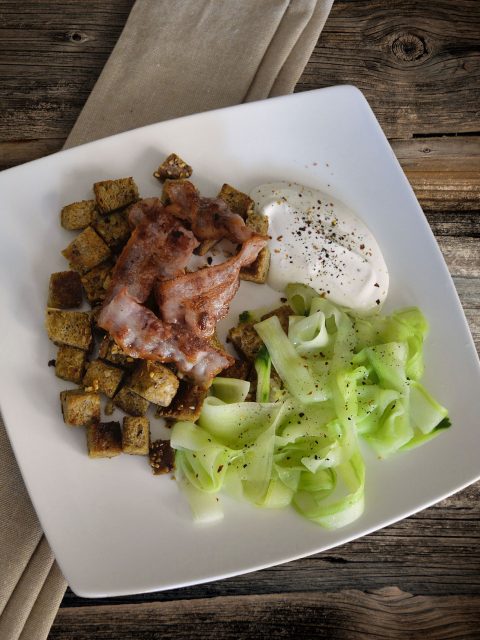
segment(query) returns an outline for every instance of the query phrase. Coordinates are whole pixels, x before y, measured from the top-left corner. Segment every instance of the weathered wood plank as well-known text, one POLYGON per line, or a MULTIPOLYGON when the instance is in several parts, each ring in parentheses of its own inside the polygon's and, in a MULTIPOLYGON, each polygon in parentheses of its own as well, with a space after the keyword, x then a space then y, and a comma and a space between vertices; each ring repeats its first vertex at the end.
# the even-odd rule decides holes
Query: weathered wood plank
POLYGON ((441 249, 450 272, 452 276, 461 276, 473 278, 480 278, 480 238, 463 238, 439 236, 437 241, 441 249))
POLYGON ((77 609, 61 609, 50 632, 49 640, 129 639, 143 640, 184 638, 201 639, 212 636, 235 640, 243 638, 319 638, 344 639, 375 638, 391 640, 422 637, 437 640, 478 638, 477 631, 480 626, 480 596, 459 596, 441 597, 413 596, 394 587, 369 593, 353 590, 324 594, 310 592, 268 595, 250 595, 185 601, 148 603, 135 605, 99 606, 77 609))
POLYGON ((428 3, 409 0, 398 0, 394 2, 337 0, 312 57, 301 78, 296 90, 305 90, 342 83, 350 83, 359 87, 365 94, 388 136, 392 138, 408 138, 415 134, 430 134, 479 131, 478 106, 480 99, 480 58, 479 54, 480 34, 480 3, 474 0, 453 3, 448 0, 432 0, 428 3))
POLYGON ((480 171, 480 136, 444 136, 440 137, 425 137, 402 140, 395 139, 391 140, 392 147, 404 170, 409 171, 440 171, 445 172, 480 171))

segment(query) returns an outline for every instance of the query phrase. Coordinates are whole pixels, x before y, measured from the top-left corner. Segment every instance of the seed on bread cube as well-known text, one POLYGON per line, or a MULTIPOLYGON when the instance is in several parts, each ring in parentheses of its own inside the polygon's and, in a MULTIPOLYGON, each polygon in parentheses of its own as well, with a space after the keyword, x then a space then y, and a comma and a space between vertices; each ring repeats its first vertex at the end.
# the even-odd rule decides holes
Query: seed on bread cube
POLYGON ((173 470, 175 465, 175 454, 173 449, 172 449, 168 440, 156 440, 150 444, 149 453, 149 461, 154 475, 159 475, 167 473, 173 470))
POLYGON ((49 289, 47 306, 52 308, 67 309, 79 307, 82 302, 82 288, 79 274, 75 271, 63 271, 50 274, 49 289))
POLYGON ((126 353, 116 344, 114 340, 107 335, 103 339, 99 348, 99 357, 113 364, 126 368, 131 368, 134 364, 136 359, 130 356, 126 353))
POLYGON ((197 420, 200 414, 204 400, 207 394, 207 390, 192 384, 184 380, 181 380, 177 393, 168 407, 159 407, 155 414, 156 417, 179 421, 189 421, 193 422, 197 420))
POLYGON ((237 326, 230 329, 228 333, 228 339, 232 342, 239 354, 243 356, 249 361, 253 361, 263 343, 255 329, 252 322, 244 322, 246 323, 241 323, 237 326))
POLYGON ((69 262, 70 267, 82 274, 85 273, 105 260, 110 256, 110 250, 108 246, 90 225, 76 237, 61 253, 69 262))
POLYGON ((107 260, 106 262, 100 264, 81 276, 81 283, 85 291, 88 300, 91 305, 95 305, 103 301, 105 297, 107 289, 109 285, 111 273, 113 266, 111 261, 107 260))
POLYGON ((111 212, 126 206, 139 199, 138 187, 132 177, 127 177, 114 180, 107 180, 98 182, 93 185, 97 208, 103 214, 111 212))
POLYGON ((81 426, 86 425, 92 421, 96 421, 100 420, 100 395, 97 393, 84 391, 83 389, 74 389, 72 390, 61 391, 60 395, 63 418, 65 423, 75 426, 81 426))
POLYGON ((92 341, 92 334, 90 317, 87 312, 71 311, 65 311, 54 309, 47 309, 46 314, 46 327, 49 339, 53 341, 57 346, 63 344, 85 350, 90 348, 92 341))
POLYGON ((81 384, 85 369, 87 354, 84 350, 66 345, 60 345, 57 354, 55 362, 55 372, 56 376, 62 379, 73 382, 77 384, 81 384))
POLYGON ((95 200, 85 200, 67 205, 61 209, 61 226, 68 230, 79 230, 84 229, 89 226, 93 219, 95 210, 95 200))
POLYGON ((109 458, 114 457, 122 453, 122 436, 119 422, 112 421, 110 422, 93 422, 88 425, 86 430, 88 454, 90 458, 109 458))
POLYGON ((88 365, 83 381, 83 385, 86 390, 91 390, 103 393, 109 398, 113 397, 121 381, 124 372, 120 369, 110 365, 98 359, 91 361, 88 365))
POLYGON ((130 236, 131 230, 125 212, 121 211, 105 214, 97 214, 92 222, 92 226, 99 235, 112 250, 118 250, 124 245, 130 236))
POLYGON ((156 170, 153 175, 158 179, 162 181, 168 179, 182 179, 189 178, 192 174, 193 171, 191 166, 190 166, 176 154, 172 152, 156 170))
POLYGON ((123 386, 116 394, 113 399, 114 405, 118 407, 128 414, 128 415, 137 417, 146 415, 149 406, 149 402, 135 393, 127 386, 123 386))
POLYGON ((129 385, 130 389, 143 398, 155 404, 162 406, 168 406, 175 395, 179 385, 179 380, 171 370, 163 365, 155 362, 147 361, 141 361, 137 366, 131 377, 129 385))
POLYGON ((145 417, 136 417, 128 416, 123 418, 122 443, 122 448, 124 453, 135 455, 149 455, 149 450, 150 433, 149 430, 149 420, 145 417))
POLYGON ((267 278, 270 264, 270 250, 265 246, 259 253, 255 261, 250 265, 242 267, 240 271, 240 280, 249 281, 260 284, 265 283, 267 278))
POLYGON ((245 220, 247 217, 247 213, 254 204, 253 200, 246 194, 225 183, 221 189, 217 196, 225 202, 233 213, 240 215, 245 220))

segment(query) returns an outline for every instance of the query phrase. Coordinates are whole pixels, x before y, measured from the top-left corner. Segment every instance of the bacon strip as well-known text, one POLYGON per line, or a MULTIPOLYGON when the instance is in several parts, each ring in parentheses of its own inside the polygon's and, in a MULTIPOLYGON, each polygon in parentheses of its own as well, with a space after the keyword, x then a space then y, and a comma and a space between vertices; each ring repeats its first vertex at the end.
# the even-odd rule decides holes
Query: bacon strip
POLYGON ((254 262, 259 252, 266 244, 266 239, 259 235, 254 235, 244 243, 239 253, 235 256, 216 266, 204 268, 192 273, 185 274, 174 279, 157 282, 154 289, 157 303, 162 316, 165 321, 177 326, 185 324, 198 336, 209 336, 213 334, 217 322, 228 313, 229 305, 236 293, 240 283, 239 276, 241 268, 254 262))
POLYGON ((207 387, 216 375, 235 361, 233 357, 212 347, 208 340, 196 336, 184 325, 173 325, 163 322, 150 310, 133 299, 126 288, 122 288, 101 311, 98 321, 99 325, 106 330, 120 347, 132 357, 165 362, 175 362, 179 371, 186 374, 199 385, 207 387))
POLYGON ((232 213, 228 206, 222 199, 201 197, 193 184, 189 180, 170 184, 168 193, 171 204, 167 205, 166 209, 174 216, 190 224, 192 231, 199 240, 219 240, 223 238, 227 238, 236 243, 243 243, 254 235, 253 231, 245 225, 244 220, 237 214, 232 213))

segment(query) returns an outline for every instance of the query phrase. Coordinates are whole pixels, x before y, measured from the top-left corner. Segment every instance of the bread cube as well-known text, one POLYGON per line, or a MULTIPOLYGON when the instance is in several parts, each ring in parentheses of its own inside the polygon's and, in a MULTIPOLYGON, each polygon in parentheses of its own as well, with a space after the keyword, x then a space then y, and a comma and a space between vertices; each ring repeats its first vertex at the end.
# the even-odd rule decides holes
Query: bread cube
POLYGON ((74 311, 65 311, 53 309, 47 309, 46 316, 46 327, 49 339, 53 341, 57 346, 63 344, 85 350, 89 349, 93 340, 89 313, 84 312, 74 311))
POLYGON ((93 219, 95 211, 95 200, 85 200, 67 205, 61 209, 61 226, 68 230, 79 230, 84 229, 89 226, 93 219))
POLYGON ((243 356, 249 361, 253 361, 263 343, 260 337, 257 333, 252 322, 247 322, 245 323, 241 323, 237 326, 230 329, 228 333, 228 339, 232 342, 239 354, 243 356))
POLYGON ((100 420, 100 395, 97 393, 84 391, 83 389, 74 389, 72 390, 61 391, 60 395, 63 418, 65 423, 75 426, 81 426, 86 425, 92 421, 96 421, 100 420))
POLYGON ((180 380, 178 391, 168 407, 159 407, 155 414, 156 417, 169 419, 177 421, 182 420, 193 422, 197 420, 200 414, 207 391, 184 380, 180 380))
POLYGON ((109 458, 114 457, 122 453, 122 436, 119 422, 112 421, 110 422, 93 422, 88 425, 86 431, 88 454, 90 458, 109 458))
POLYGON ((110 256, 110 250, 107 245, 94 230, 90 225, 76 237, 61 253, 69 262, 70 267, 82 274, 85 273, 105 260, 110 256))
POLYGON ((125 244, 130 236, 131 232, 127 217, 124 211, 118 211, 111 213, 101 215, 97 214, 92 222, 92 226, 98 234, 112 250, 118 250, 125 244))
POLYGON ((95 305, 99 303, 103 302, 110 282, 110 278, 113 267, 112 261, 107 260, 105 263, 100 264, 81 276, 81 283, 85 291, 88 300, 91 305, 95 305))
POLYGON ((49 289, 47 305, 49 307, 63 309, 75 308, 80 306, 82 302, 82 288, 79 274, 75 271, 63 271, 50 274, 49 289))
POLYGON ((225 183, 218 194, 218 197, 224 201, 229 207, 232 212, 238 214, 245 220, 247 216, 248 209, 254 206, 253 200, 246 194, 225 183))
POLYGON ((246 222, 246 226, 261 235, 268 235, 269 221, 268 217, 256 211, 253 205, 247 210, 246 222))
POLYGON ((99 357, 118 366, 125 368, 130 368, 135 364, 136 359, 126 354, 116 343, 109 335, 105 336, 100 345, 99 352, 99 357))
POLYGON ((84 350, 66 345, 60 345, 57 354, 55 364, 55 372, 56 376, 62 379, 73 382, 77 384, 81 384, 85 369, 87 355, 84 350))
POLYGON ((289 316, 295 315, 293 309, 287 304, 285 304, 261 316, 261 321, 265 320, 273 316, 277 316, 284 332, 288 334, 289 316))
POLYGON ((215 330, 213 334, 210 336, 209 340, 213 348, 223 351, 225 350, 225 347, 219 339, 217 331, 215 330))
POLYGON ((120 369, 107 364, 101 360, 96 359, 90 362, 87 367, 87 370, 83 379, 83 385, 86 390, 104 393, 109 398, 113 397, 121 381, 124 372, 120 369))
POLYGON ((149 453, 149 461, 154 475, 159 475, 167 473, 173 470, 175 465, 175 451, 172 449, 168 440, 156 440, 150 444, 149 453))
POLYGON ((149 450, 150 433, 149 430, 149 420, 145 417, 129 417, 123 417, 122 444, 122 449, 124 453, 136 455, 149 455, 149 450))
POLYGON ((218 374, 220 377, 240 379, 241 380, 249 380, 249 376, 251 368, 251 362, 241 359, 235 359, 234 365, 233 364, 222 371, 218 374))
POLYGON ((172 152, 153 174, 154 177, 162 181, 168 179, 182 179, 189 178, 192 174, 193 171, 191 167, 176 154, 172 152))
POLYGON ((202 256, 206 255, 219 241, 216 239, 208 239, 200 242, 199 246, 195 249, 195 254, 202 256))
POLYGON ((259 253, 255 261, 250 265, 242 267, 240 271, 240 280, 249 281, 260 284, 265 283, 267 278, 270 264, 270 251, 268 247, 264 247, 259 253))
POLYGON ((116 394, 113 399, 114 405, 118 407, 131 416, 145 416, 149 406, 149 402, 135 393, 127 386, 123 386, 116 394))
POLYGON ((132 391, 148 401, 161 406, 168 406, 175 395, 179 385, 179 380, 170 369, 159 363, 148 361, 141 361, 136 368, 133 373, 130 380, 129 387, 132 391))
POLYGON ((93 185, 97 208, 103 214, 111 212, 126 206, 139 199, 138 187, 132 177, 127 177, 114 180, 107 180, 98 182, 93 185))

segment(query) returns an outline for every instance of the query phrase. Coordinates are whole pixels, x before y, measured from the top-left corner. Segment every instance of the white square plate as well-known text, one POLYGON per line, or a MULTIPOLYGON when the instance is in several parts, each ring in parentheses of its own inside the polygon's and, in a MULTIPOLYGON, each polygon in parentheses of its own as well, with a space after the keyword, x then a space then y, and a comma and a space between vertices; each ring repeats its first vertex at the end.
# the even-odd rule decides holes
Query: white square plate
MULTIPOLYGON (((88 144, 3 172, 0 177, 2 207, 1 260, 3 283, 1 326, 1 406, 15 454, 40 521, 71 588, 81 596, 106 596, 159 590, 208 581, 270 566, 339 545, 412 514, 469 484, 480 476, 478 410, 480 371, 471 336, 448 270, 415 197, 364 96, 353 87, 341 86, 260 102, 156 124, 88 144), (150 174, 164 156, 174 150, 195 167, 194 180, 204 195, 214 195, 224 181, 247 191, 262 182, 289 180, 325 190, 346 203, 364 219, 378 239, 390 271, 391 286, 386 308, 420 305, 432 327, 426 347, 426 386, 450 411, 453 426, 434 441, 414 451, 380 462, 366 450, 367 477, 365 514, 353 524, 337 531, 327 531, 299 517, 293 510, 267 511, 225 500, 225 520, 213 526, 194 526, 187 506, 176 485, 169 477, 153 477, 144 458, 123 455, 111 460, 91 460, 87 457, 84 430, 63 425, 58 396, 60 390, 72 385, 58 381, 47 364, 56 351, 44 332, 44 313, 49 273, 67 268, 60 252, 72 237, 58 225, 61 206, 90 196, 93 181, 133 174, 144 197, 159 194, 159 184, 150 174)), ((265 288, 244 282, 231 311, 232 325, 239 310, 265 305, 265 288)))

